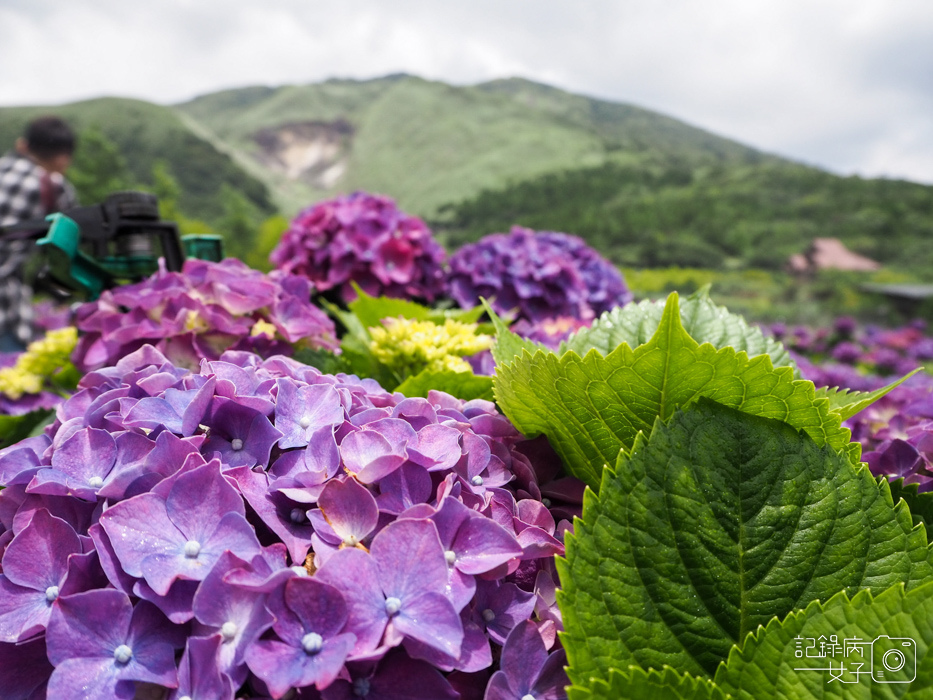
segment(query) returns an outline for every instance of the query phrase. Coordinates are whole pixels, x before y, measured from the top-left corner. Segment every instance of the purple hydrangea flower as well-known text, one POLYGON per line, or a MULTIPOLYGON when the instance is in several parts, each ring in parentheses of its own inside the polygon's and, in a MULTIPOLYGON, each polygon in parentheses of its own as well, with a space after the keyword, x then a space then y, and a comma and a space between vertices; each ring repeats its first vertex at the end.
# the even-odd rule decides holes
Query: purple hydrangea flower
POLYGON ((101 516, 100 521, 125 572, 131 576, 144 579, 158 595, 165 595, 174 581, 180 579, 202 581, 222 553, 228 550, 247 559, 261 550, 253 529, 246 520, 243 499, 221 476, 219 462, 213 461, 178 477, 165 497, 152 493, 142 494, 114 505, 101 516))
POLYGON ((448 293, 462 308, 472 308, 483 297, 490 301, 497 313, 507 314, 517 310, 517 318, 532 321, 564 316, 588 321, 606 311, 629 302, 633 299, 620 272, 579 237, 557 232, 536 232, 530 229, 514 226, 509 234, 492 234, 461 248, 449 259, 448 293))
POLYGON ((334 323, 310 301, 310 286, 283 273, 263 274, 232 258, 218 263, 188 258, 180 272, 169 272, 162 267, 147 280, 104 292, 98 300, 84 304, 76 310, 76 324, 82 333, 72 359, 79 369, 86 371, 110 365, 146 343, 154 344, 177 364, 196 369, 201 359, 217 359, 223 351, 231 347, 260 350, 265 345, 270 353, 290 352, 292 344, 302 342, 314 347, 337 349, 334 323), (260 320, 275 330, 282 340, 270 342, 262 330, 254 334, 254 326, 260 320))
POLYGON ((181 700, 195 698, 210 698, 214 700, 233 700, 235 690, 229 677, 220 671, 217 664, 218 650, 223 641, 220 634, 207 637, 192 637, 187 640, 185 650, 178 667, 178 685, 169 696, 169 700, 181 700))
MULTIPOLYGON (((416 399, 386 392, 374 382, 344 375, 329 376, 281 355, 266 359, 238 349, 182 370, 151 346, 144 346, 110 366, 86 374, 74 395, 59 405, 56 422, 45 433, 0 452, 0 551, 10 595, 10 639, 25 639, 53 626, 54 611, 85 594, 106 592, 157 621, 161 636, 182 655, 174 698, 206 691, 221 697, 281 695, 302 682, 296 697, 454 698, 453 686, 440 672, 451 673, 481 694, 497 648, 514 624, 533 615, 538 580, 560 548, 561 528, 537 499, 556 472, 537 468, 517 448, 524 440, 490 401, 461 401, 439 391, 416 399), (308 667, 283 661, 288 671, 266 672, 279 661, 248 663, 268 641, 285 645, 271 650, 279 659, 307 652, 287 626, 313 614, 284 593, 294 579, 339 589, 347 610, 318 631, 324 649, 341 634, 357 637, 338 661, 322 656, 308 667)), ((172 689, 176 676, 143 680, 118 672, 116 650, 127 639, 91 654, 61 646, 62 635, 47 633, 56 675, 52 688, 60 696, 79 671, 65 660, 84 656, 101 673, 99 694, 121 696, 154 685, 172 689)), ((15 687, 41 695, 50 667, 23 657, 33 676, 15 687)), ((553 645, 551 603, 542 603, 536 622, 553 645)), ((233 284, 226 309, 243 310, 247 296, 233 284)), ((220 289, 206 274, 197 285, 220 289)), ((0 657, 12 643, 0 641, 0 657)))
POLYGON ((66 577, 70 556, 82 552, 82 546, 78 536, 67 522, 51 515, 44 509, 36 512, 30 521, 8 544, 2 558, 2 573, 0 577, 0 641, 13 643, 21 641, 42 632, 47 625, 53 604, 60 594, 66 577))
POLYGON ((448 573, 444 553, 435 526, 428 520, 396 520, 381 530, 372 541, 371 555, 352 547, 334 553, 316 574, 316 578, 343 590, 349 609, 348 631, 356 635, 357 643, 353 651, 354 656, 367 655, 382 644, 388 647, 396 646, 408 636, 454 659, 459 655, 463 632, 458 612, 446 594, 448 573), (410 562, 418 562, 418 567, 412 567, 410 562))
POLYGON ((562 648, 549 655, 533 621, 527 620, 515 626, 503 647, 499 670, 492 675, 485 696, 485 700, 563 700, 568 696, 564 687, 570 684, 565 672, 566 655, 562 648))
POLYGON ((342 300, 349 301, 356 297, 350 282, 355 282, 366 292, 374 296, 411 297, 432 301, 442 293, 444 252, 422 220, 403 213, 389 197, 357 192, 350 195, 319 203, 299 213, 270 255, 270 260, 279 270, 308 277, 319 291, 337 290, 342 300))
POLYGON ((454 700, 460 696, 439 672, 429 664, 422 661, 411 659, 403 650, 397 649, 390 652, 377 664, 367 663, 354 664, 350 669, 350 680, 338 679, 322 693, 322 697, 326 700, 358 700, 362 698, 366 700, 454 700))
POLYGON ((281 594, 270 599, 269 608, 275 619, 273 628, 279 639, 261 640, 250 647, 247 657, 248 666, 265 682, 274 698, 282 697, 290 688, 314 685, 321 690, 331 684, 341 671, 356 640, 355 634, 341 632, 347 620, 347 606, 339 590, 316 579, 296 577, 286 581, 281 594))
POLYGON ((134 681, 150 682, 169 688, 176 687, 175 649, 178 645, 179 635, 155 607, 144 601, 133 607, 127 595, 114 589, 101 589, 61 598, 53 609, 46 634, 48 657, 55 668, 49 681, 48 692, 50 698, 73 697, 76 689, 81 689, 82 697, 91 700, 109 700, 113 698, 134 698, 134 681))

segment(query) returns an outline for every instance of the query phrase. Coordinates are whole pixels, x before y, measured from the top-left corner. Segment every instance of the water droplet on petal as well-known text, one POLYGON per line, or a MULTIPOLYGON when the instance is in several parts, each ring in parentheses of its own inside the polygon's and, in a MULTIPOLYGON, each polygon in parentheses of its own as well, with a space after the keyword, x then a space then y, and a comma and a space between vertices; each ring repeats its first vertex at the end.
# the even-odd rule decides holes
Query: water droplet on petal
POLYGON ((114 651, 114 658, 117 663, 124 664, 128 663, 132 658, 133 654, 131 648, 125 644, 120 644, 114 651))
POLYGON ((311 632, 303 635, 301 642, 302 647, 306 654, 311 655, 317 654, 322 649, 323 643, 323 639, 321 635, 317 633, 311 632))
POLYGON ((185 543, 184 548, 184 553, 187 558, 197 558, 200 552, 201 547, 200 543, 194 540, 190 540, 185 543))

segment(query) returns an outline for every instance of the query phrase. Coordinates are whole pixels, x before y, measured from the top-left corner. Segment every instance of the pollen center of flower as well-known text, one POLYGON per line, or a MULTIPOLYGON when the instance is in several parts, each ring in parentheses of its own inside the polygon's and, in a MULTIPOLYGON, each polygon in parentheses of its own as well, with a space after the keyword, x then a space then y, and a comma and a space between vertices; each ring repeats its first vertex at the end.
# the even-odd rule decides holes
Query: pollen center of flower
POLYGON ((92 476, 88 481, 88 485, 93 488, 100 488, 103 484, 103 479, 99 476, 92 476))
POLYGON ((522 696, 521 700, 536 700, 534 696, 529 693, 522 696))
POLYGON ((306 654, 311 655, 317 654, 322 649, 323 643, 323 639, 321 635, 311 631, 303 636, 301 642, 302 647, 306 654))
POLYGON ((401 602, 399 598, 395 597, 388 597, 385 602, 385 609, 388 615, 392 616, 398 613, 401 607, 401 602))
POLYGON ((484 482, 482 477, 478 475, 475 476, 471 478, 471 484, 475 486, 479 486, 483 485, 484 482))
POLYGON ((233 438, 231 441, 231 446, 234 451, 238 451, 242 450, 244 444, 242 438, 233 438))
POLYGON ((295 523, 300 523, 305 521, 306 517, 305 511, 299 508, 295 508, 290 511, 289 517, 291 521, 295 523))
POLYGON ((550 508, 552 505, 552 501, 548 498, 544 497, 541 502, 546 508, 550 508))
POLYGON ((359 543, 359 539, 354 534, 350 534, 342 541, 345 546, 350 547, 356 547, 359 543))
POLYGON ((199 542, 194 540, 190 540, 185 543, 184 548, 184 553, 187 558, 195 558, 200 554, 201 546, 199 542))
POLYGON ((302 566, 297 565, 289 568, 299 576, 310 576, 306 568, 302 566))
POLYGON ((311 419, 307 416, 302 416, 302 417, 299 422, 299 424, 302 428, 306 428, 310 427, 311 423, 311 419))
POLYGON ((485 622, 488 623, 492 622, 496 618, 495 612, 491 609, 487 608, 482 611, 481 614, 485 622))
POLYGON ((131 648, 125 644, 120 644, 114 651, 114 657, 115 661, 121 664, 126 664, 132 659, 133 655, 131 648))
POLYGON ((59 595, 59 587, 54 585, 48 587, 45 592, 46 598, 49 603, 53 602, 59 595))
POLYGON ((370 683, 368 679, 364 678, 357 678, 353 684, 353 692, 356 697, 364 697, 368 695, 370 691, 370 683))
POLYGON ((237 625, 231 621, 227 621, 222 625, 221 630, 221 635, 225 641, 229 641, 233 639, 236 635, 237 631, 237 625))
POLYGON ((452 550, 445 550, 445 557, 447 564, 452 566, 456 561, 456 553, 452 550))

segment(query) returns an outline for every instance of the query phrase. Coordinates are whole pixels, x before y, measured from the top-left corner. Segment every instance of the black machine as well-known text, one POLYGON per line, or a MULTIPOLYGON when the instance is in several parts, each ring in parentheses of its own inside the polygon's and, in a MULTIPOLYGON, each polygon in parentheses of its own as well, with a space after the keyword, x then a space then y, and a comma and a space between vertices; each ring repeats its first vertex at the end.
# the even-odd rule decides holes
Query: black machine
POLYGON ((42 220, 26 221, 0 230, 1 237, 34 240, 38 253, 26 264, 26 278, 33 286, 64 298, 79 292, 94 300, 102 290, 117 285, 141 280, 157 270, 159 257, 163 259, 167 270, 180 271, 186 256, 218 261, 223 257, 221 236, 206 234, 180 236, 177 223, 160 220, 157 197, 145 192, 128 191, 111 194, 102 204, 76 207, 51 215, 42 220))

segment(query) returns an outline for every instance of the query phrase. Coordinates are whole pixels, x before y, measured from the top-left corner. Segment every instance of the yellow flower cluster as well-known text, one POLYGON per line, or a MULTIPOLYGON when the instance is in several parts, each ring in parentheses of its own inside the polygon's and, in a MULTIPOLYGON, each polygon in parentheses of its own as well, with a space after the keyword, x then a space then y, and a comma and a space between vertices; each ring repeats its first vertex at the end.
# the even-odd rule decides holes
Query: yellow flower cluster
POLYGON ((36 394, 41 392, 46 379, 50 377, 59 369, 69 362, 69 358, 77 342, 77 328, 71 326, 48 332, 45 337, 30 344, 26 350, 18 357, 15 366, 0 369, 0 392, 14 400, 18 399, 24 394, 36 394))
POLYGON ((395 370, 408 374, 415 374, 423 370, 466 372, 470 370, 470 365, 462 358, 492 347, 492 336, 476 333, 477 325, 464 323, 449 319, 442 325, 431 322, 400 318, 390 318, 383 321, 383 327, 369 328, 372 341, 369 349, 379 361, 395 370))

